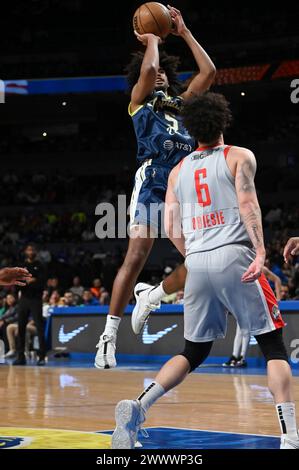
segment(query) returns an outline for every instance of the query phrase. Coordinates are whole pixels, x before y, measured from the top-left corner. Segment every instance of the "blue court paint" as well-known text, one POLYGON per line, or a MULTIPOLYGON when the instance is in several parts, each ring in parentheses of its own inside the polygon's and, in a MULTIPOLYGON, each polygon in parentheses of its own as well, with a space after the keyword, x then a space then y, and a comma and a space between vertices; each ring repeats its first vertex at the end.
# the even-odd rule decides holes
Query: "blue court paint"
MULTIPOLYGON (((142 444, 144 449, 232 449, 279 449, 280 440, 279 437, 258 435, 221 432, 189 429, 161 427, 155 428, 145 428, 149 435, 146 439, 139 432, 138 439, 142 444)), ((112 434, 112 431, 98 431, 103 433, 112 434)))
MULTIPOLYGON (((264 365, 260 365, 253 362, 251 366, 250 362, 247 368, 224 368, 218 363, 219 357, 211 357, 211 363, 205 363, 198 368, 192 373, 201 374, 214 374, 237 375, 266 375, 266 369, 264 365)), ((148 358, 144 361, 140 358, 134 361, 133 358, 126 359, 117 357, 118 362, 117 369, 119 370, 150 371, 156 371, 160 370, 161 366, 167 361, 168 357, 164 356, 154 356, 155 360, 151 362, 148 358)), ((58 367, 81 368, 94 368, 94 354, 84 353, 71 353, 69 358, 57 358, 59 359, 50 358, 45 367, 58 367)), ((292 369, 293 376, 299 376, 299 367, 292 369)), ((35 365, 35 362, 28 361, 28 365, 35 365)), ((10 364, 13 360, 7 360, 5 364, 10 364)), ((223 358, 223 363, 226 358, 223 358)))

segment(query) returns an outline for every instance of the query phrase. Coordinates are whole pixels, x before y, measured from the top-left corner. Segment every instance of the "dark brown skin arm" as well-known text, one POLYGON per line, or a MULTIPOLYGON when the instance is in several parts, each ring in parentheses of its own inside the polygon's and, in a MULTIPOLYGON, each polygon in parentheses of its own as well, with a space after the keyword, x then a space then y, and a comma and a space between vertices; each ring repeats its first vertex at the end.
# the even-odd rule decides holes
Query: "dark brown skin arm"
POLYGON ((185 99, 191 98, 193 96, 204 92, 209 89, 213 82, 216 74, 216 67, 206 52, 193 36, 191 32, 186 26, 182 16, 181 12, 177 9, 168 5, 168 6, 175 28, 172 34, 182 37, 190 49, 200 72, 193 78, 185 92, 181 96, 185 99))
POLYGON ((143 104, 145 99, 153 92, 159 68, 159 53, 158 46, 161 42, 161 39, 153 34, 146 34, 140 35, 135 31, 137 38, 142 44, 146 46, 146 49, 143 60, 138 81, 134 87, 131 94, 131 112, 134 112, 137 108, 143 104))

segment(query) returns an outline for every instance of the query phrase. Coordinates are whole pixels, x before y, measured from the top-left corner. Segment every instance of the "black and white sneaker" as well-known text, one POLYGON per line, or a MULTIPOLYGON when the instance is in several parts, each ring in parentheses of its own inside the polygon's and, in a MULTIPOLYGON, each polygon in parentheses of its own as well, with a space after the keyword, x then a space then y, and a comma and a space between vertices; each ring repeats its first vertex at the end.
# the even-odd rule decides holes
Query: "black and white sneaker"
POLYGON ((99 343, 97 345, 98 350, 96 355, 94 364, 96 368, 100 369, 104 369, 115 368, 117 364, 115 356, 116 346, 116 336, 107 334, 104 332, 100 337, 99 343))
POLYGON ((228 361, 222 364, 223 367, 236 367, 236 364, 238 360, 233 354, 228 360, 228 361))
POLYGON ((155 287, 146 283, 138 283, 135 287, 134 292, 136 303, 132 313, 131 319, 131 323, 133 331, 137 335, 141 332, 151 312, 160 308, 161 303, 159 302, 154 304, 149 302, 149 294, 155 287))
POLYGON ((247 367, 247 361, 241 356, 240 356, 237 361, 235 365, 235 367, 245 367, 243 368, 247 367))

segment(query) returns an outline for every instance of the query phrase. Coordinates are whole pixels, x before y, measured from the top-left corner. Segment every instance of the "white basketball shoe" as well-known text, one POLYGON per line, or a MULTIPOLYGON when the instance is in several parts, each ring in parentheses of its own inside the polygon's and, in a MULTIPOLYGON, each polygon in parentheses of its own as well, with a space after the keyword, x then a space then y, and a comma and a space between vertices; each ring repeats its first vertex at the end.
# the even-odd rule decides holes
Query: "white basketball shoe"
POLYGON ((115 368, 117 364, 115 356, 116 346, 116 335, 107 334, 104 332, 100 337, 99 343, 97 345, 98 350, 96 355, 94 364, 96 368, 100 369, 104 369, 115 368))
POLYGON ((289 438, 287 434, 282 434, 281 437, 280 449, 299 449, 299 435, 297 439, 293 439, 289 438))
POLYGON ((113 433, 112 438, 112 449, 133 449, 138 446, 139 448, 141 443, 137 443, 137 436, 140 429, 141 425, 145 420, 145 413, 140 404, 137 400, 121 400, 117 405, 115 411, 115 415, 116 427, 113 433))
POLYGON ((132 313, 131 320, 132 329, 137 336, 142 330, 151 312, 160 308, 161 303, 151 303, 149 299, 149 294, 155 287, 150 285, 146 283, 138 283, 135 287, 134 292, 136 303, 132 313))

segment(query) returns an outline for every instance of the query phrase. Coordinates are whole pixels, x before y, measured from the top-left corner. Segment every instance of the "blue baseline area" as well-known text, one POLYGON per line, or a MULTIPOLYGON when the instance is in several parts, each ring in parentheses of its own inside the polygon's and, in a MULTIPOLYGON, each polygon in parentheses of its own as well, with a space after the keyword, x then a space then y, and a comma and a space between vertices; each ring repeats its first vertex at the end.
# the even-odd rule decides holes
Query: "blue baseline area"
MULTIPOLYGON (((213 356, 209 356, 201 367, 196 370, 196 373, 229 374, 256 375, 262 375, 266 374, 266 367, 265 360, 261 357, 247 358, 248 368, 227 369, 222 367, 222 363, 226 361, 228 357, 213 356)), ((124 354, 116 354, 116 358, 120 367, 138 370, 158 370, 171 356, 124 354)), ((107 315, 110 306, 106 306, 76 307, 57 307, 49 309, 50 316, 80 315, 84 314, 93 315, 107 315)), ((52 365, 66 364, 71 367, 93 367, 94 356, 87 353, 70 353, 70 359, 65 362, 61 361, 49 364, 52 365)), ((152 315, 159 314, 175 314, 173 313, 183 314, 183 305, 171 304, 162 304, 161 308, 152 313, 152 315)), ((281 312, 299 312, 299 301, 280 301, 279 305, 281 312)), ((291 365, 294 376, 299 376, 299 364, 291 362, 291 365)), ((125 310, 125 315, 131 315, 134 305, 128 305, 125 310)), ((51 316, 46 327, 46 337, 49 337, 51 325, 51 316)))
MULTIPOLYGON (((104 306, 77 307, 56 307, 48 309, 51 315, 64 315, 68 314, 72 315, 83 314, 85 313, 91 315, 104 315, 108 314, 109 310, 109 306, 108 305, 104 306)), ((166 314, 183 313, 183 305, 177 304, 162 304, 161 308, 151 313, 151 315, 158 314, 166 314)), ((299 312, 299 301, 283 301, 279 302, 280 312, 288 312, 295 311, 299 312)), ((124 314, 131 314, 134 307, 133 305, 128 305, 125 310, 124 314)))
MULTIPOLYGON (((79 93, 125 91, 127 88, 126 76, 109 76, 87 77, 62 78, 46 79, 18 80, 11 80, 5 81, 5 93, 10 94, 35 95, 36 94, 56 94, 79 93)), ((184 72, 179 74, 179 80, 184 81, 192 75, 192 72, 184 72)))
MULTIPOLYGON (((264 359, 248 358, 248 366, 245 368, 228 368, 222 367, 222 363, 226 361, 228 357, 210 356, 205 362, 192 373, 199 374, 207 374, 242 375, 266 375, 267 371, 264 359)), ((152 356, 148 355, 140 356, 132 354, 128 355, 120 354, 116 354, 117 366, 117 370, 152 371, 159 371, 161 367, 172 356, 152 356)), ((47 367, 90 368, 94 368, 95 353, 70 353, 68 358, 50 358, 46 366, 47 367)), ((291 364, 293 376, 299 377, 299 368, 297 364, 291 364)), ((9 363, 12 361, 8 360, 5 362, 9 363)))
MULTIPOLYGON (((145 428, 149 436, 145 438, 139 433, 138 438, 144 449, 222 449, 279 449, 280 441, 279 437, 270 436, 247 434, 231 433, 211 431, 188 429, 164 427, 158 427, 156 428, 145 428)), ((111 435, 113 431, 98 431, 102 433, 111 435)))

